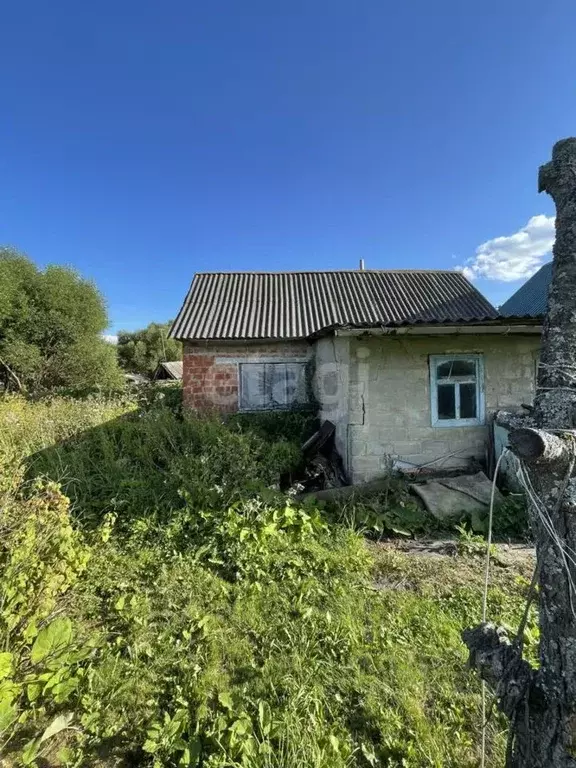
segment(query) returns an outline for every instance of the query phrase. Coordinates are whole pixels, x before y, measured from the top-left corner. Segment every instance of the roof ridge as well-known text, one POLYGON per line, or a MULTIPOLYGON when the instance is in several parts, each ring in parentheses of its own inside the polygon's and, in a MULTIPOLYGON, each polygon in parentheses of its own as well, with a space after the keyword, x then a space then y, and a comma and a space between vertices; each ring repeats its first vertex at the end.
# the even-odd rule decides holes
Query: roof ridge
POLYGON ((361 270, 357 269, 336 269, 314 270, 223 270, 198 271, 193 274, 197 275, 273 275, 296 274, 319 274, 362 273, 376 273, 431 274, 435 273, 446 274, 462 274, 459 270, 451 269, 429 269, 399 268, 365 269, 361 270))

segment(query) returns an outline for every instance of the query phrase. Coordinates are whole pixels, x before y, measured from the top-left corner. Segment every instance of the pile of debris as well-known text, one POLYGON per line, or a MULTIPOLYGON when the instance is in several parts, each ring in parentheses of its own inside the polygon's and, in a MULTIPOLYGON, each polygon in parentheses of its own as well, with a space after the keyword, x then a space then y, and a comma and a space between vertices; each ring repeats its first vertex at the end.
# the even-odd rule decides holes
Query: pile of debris
MULTIPOLYGON (((312 496, 319 500, 340 500, 373 496, 382 492, 389 484, 388 478, 355 485, 350 484, 346 475, 341 457, 335 447, 335 425, 329 421, 324 421, 316 432, 302 445, 303 464, 286 479, 284 487, 300 497, 312 496)), ((492 481, 477 468, 462 475, 462 470, 430 470, 418 477, 411 473, 409 489, 422 506, 441 522, 461 518, 463 514, 469 516, 473 524, 485 516, 490 505, 492 490, 492 481)), ((497 507, 503 500, 502 493, 495 488, 494 500, 497 507)))
POLYGON ((342 459, 335 446, 335 425, 329 421, 323 421, 319 429, 302 445, 303 463, 283 480, 282 485, 288 490, 296 494, 303 494, 347 486, 348 482, 342 459))

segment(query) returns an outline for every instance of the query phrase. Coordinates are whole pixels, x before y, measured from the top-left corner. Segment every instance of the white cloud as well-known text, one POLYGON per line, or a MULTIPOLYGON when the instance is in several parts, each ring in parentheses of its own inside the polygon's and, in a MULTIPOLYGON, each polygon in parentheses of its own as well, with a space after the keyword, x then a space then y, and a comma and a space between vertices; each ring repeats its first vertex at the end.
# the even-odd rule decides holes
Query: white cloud
POLYGON ((481 244, 476 250, 475 256, 467 260, 464 265, 457 267, 470 280, 481 278, 509 282, 530 277, 540 268, 545 257, 552 249, 555 237, 554 216, 537 215, 532 217, 524 227, 512 235, 496 237, 481 244))
POLYGON ((118 337, 119 336, 115 335, 104 334, 103 337, 105 341, 114 345, 118 343, 118 337))

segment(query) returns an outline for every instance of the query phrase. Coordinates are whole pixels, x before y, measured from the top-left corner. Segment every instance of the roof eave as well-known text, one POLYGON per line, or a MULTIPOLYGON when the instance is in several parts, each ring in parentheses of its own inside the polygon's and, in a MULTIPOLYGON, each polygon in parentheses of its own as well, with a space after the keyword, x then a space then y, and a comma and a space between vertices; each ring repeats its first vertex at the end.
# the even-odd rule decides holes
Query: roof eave
POLYGON ((410 335, 490 334, 511 335, 525 334, 530 335, 539 335, 542 330, 542 318, 495 318, 487 320, 472 320, 457 322, 453 321, 441 322, 425 322, 381 325, 377 326, 342 326, 332 329, 328 332, 340 336, 385 335, 391 336, 410 335))
POLYGON ((312 342, 321 337, 332 335, 345 335, 356 336, 365 334, 374 335, 428 334, 434 331, 445 333, 452 329, 456 332, 472 333, 476 331, 492 332, 527 333, 537 334, 541 332, 543 317, 500 317, 439 321, 418 321, 394 323, 333 325, 321 329, 308 336, 286 337, 241 337, 227 338, 223 337, 197 338, 178 337, 178 340, 198 345, 226 344, 312 342))
POLYGON ((258 343, 280 343, 303 342, 312 340, 312 336, 273 337, 266 336, 258 337, 189 337, 179 336, 174 338, 183 343, 188 343, 198 345, 237 344, 258 343))

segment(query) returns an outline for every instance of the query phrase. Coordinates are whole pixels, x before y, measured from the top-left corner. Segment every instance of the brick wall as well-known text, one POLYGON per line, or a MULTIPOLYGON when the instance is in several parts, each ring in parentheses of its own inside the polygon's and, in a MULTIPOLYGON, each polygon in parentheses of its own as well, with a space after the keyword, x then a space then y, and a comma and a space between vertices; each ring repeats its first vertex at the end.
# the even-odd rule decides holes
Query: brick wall
POLYGON ((347 449, 349 470, 355 482, 370 479, 381 474, 390 458, 412 465, 421 465, 441 459, 435 466, 451 467, 466 464, 471 457, 483 458, 487 436, 487 426, 454 427, 432 427, 431 418, 429 355, 457 353, 481 353, 484 361, 485 410, 487 417, 498 410, 517 406, 534 398, 535 362, 540 342, 538 336, 513 336, 485 335, 460 337, 411 337, 356 339, 350 340, 350 360, 348 382, 347 449))
POLYGON ((310 357, 312 349, 311 345, 305 342, 231 343, 189 343, 184 343, 183 366, 183 398, 185 407, 197 410, 231 413, 238 410, 239 390, 239 363, 244 362, 291 360, 310 357))

